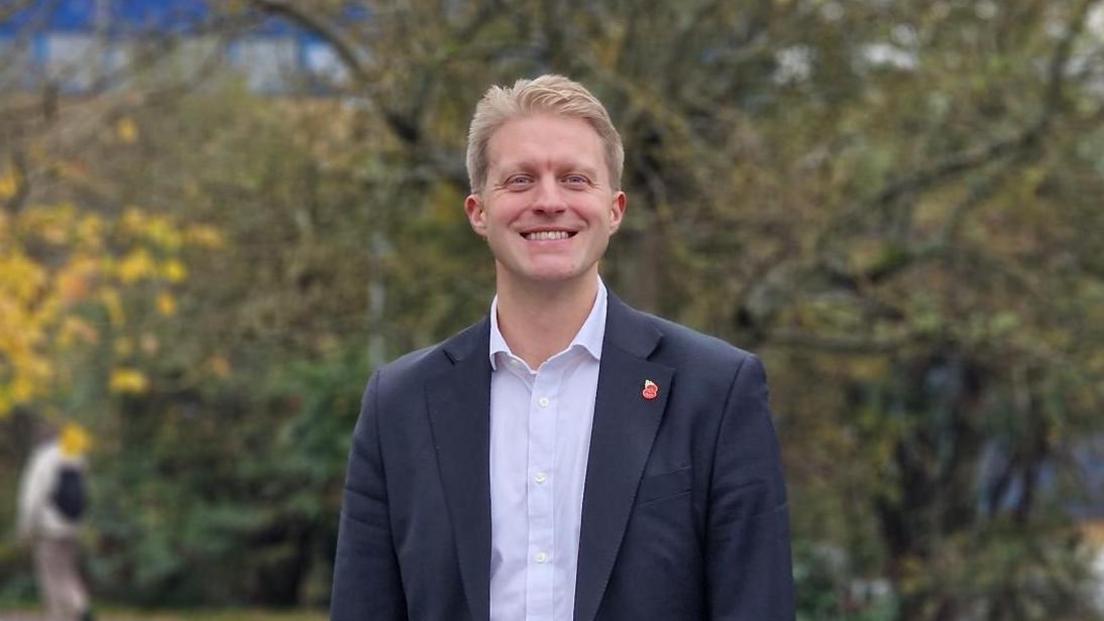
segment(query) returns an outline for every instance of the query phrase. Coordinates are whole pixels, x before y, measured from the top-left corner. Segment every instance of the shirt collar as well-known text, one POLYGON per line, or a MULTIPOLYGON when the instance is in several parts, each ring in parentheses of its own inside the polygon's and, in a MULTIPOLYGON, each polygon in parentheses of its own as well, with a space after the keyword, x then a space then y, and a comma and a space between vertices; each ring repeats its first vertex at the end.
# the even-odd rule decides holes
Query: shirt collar
MULTIPOLYGON (((581 327, 571 342, 564 351, 569 351, 577 346, 585 350, 596 360, 600 361, 605 330, 607 310, 607 290, 599 276, 596 297, 589 314, 581 327)), ((497 370, 497 354, 504 353, 512 356, 513 354, 500 331, 497 319, 497 294, 492 301, 490 312, 490 329, 489 352, 490 363, 493 370, 497 370)))

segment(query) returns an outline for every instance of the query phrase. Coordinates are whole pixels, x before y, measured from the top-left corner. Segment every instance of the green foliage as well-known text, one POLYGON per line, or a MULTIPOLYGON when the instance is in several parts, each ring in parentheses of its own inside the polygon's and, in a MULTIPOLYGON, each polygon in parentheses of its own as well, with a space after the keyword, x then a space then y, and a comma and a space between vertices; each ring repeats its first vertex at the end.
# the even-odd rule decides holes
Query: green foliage
MULTIPOLYGON (((516 3, 508 13, 492 3, 408 3, 373 12, 371 24, 343 23, 334 3, 287 3, 280 15, 319 28, 318 35, 353 46, 348 87, 331 98, 259 98, 222 72, 179 96, 155 97, 164 79, 136 79, 134 100, 67 102, 61 120, 40 130, 53 139, 102 105, 135 123, 130 134, 108 123, 81 142, 46 140, 56 159, 79 161, 86 174, 33 187, 42 204, 67 201, 97 213, 134 203, 223 233, 221 248, 180 250, 189 272, 170 317, 126 299, 128 320, 69 362, 86 377, 104 379, 116 363, 143 370, 151 384, 143 394, 107 394, 79 377, 63 409, 92 422, 97 435, 93 572, 105 597, 138 603, 320 603, 326 600, 345 456, 363 385, 375 365, 437 341, 485 314, 493 288, 493 264, 462 214, 464 130, 471 108, 487 85, 552 70, 583 80, 608 104, 625 140, 629 214, 602 270, 609 285, 626 300, 758 351, 767 361, 790 485, 801 615, 807 619, 1087 618, 1087 551, 1068 506, 1079 493, 1077 449, 1099 433, 1104 381, 1104 172, 1099 31, 1086 31, 1087 15, 1101 15, 1100 2, 1062 1, 893 3, 793 1, 743 3, 516 3)), ((25 455, 8 446, 0 459, 12 472, 25 455)), ((25 573, 0 588, 21 593, 25 573)), ((0 145, 5 158, 21 143, 0 145)))

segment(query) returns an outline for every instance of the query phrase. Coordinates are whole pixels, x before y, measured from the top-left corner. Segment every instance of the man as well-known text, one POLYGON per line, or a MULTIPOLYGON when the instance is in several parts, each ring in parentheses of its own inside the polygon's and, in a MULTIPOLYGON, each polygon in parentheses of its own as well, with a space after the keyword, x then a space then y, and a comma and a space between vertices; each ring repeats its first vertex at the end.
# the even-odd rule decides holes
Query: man
POLYGON ((86 464, 84 456, 90 443, 88 433, 76 423, 67 423, 58 438, 35 449, 21 478, 17 527, 19 539, 32 545, 38 586, 49 621, 89 621, 93 618, 86 589, 80 576, 79 563, 79 539, 86 502, 85 479, 86 464))
POLYGON ((496 264, 496 295, 487 318, 439 345, 410 354, 376 371, 367 388, 351 451, 336 559, 331 615, 333 620, 598 620, 793 619, 794 611, 785 493, 762 365, 755 357, 722 342, 630 308, 604 289, 597 266, 626 211, 627 199, 619 187, 623 161, 622 143, 603 106, 584 87, 563 77, 547 75, 506 88, 492 87, 479 103, 470 127, 467 161, 472 191, 463 205, 473 230, 487 240, 496 264))

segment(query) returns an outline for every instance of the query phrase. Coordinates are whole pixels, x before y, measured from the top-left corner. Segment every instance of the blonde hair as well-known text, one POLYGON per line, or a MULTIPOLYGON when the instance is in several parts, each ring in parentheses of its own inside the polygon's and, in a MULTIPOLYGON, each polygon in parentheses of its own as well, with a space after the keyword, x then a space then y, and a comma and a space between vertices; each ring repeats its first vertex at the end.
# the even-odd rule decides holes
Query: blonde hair
POLYGON ((612 188, 619 189, 623 169, 624 151, 621 138, 602 103, 581 84, 560 75, 546 74, 531 80, 520 79, 511 87, 493 86, 488 89, 476 107, 469 129, 466 157, 466 164, 472 193, 479 193, 486 182, 488 168, 487 153, 489 140, 496 130, 510 120, 541 113, 581 119, 589 123, 597 133, 603 145, 612 188))

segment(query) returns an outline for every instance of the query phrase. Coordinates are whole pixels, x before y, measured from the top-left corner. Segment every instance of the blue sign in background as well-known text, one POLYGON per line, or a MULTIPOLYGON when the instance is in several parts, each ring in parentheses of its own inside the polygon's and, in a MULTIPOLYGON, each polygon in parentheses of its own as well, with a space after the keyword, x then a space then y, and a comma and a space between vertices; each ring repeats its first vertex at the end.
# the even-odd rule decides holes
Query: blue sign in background
MULTIPOLYGON (((20 82, 25 88, 39 84, 43 69, 56 59, 48 40, 53 36, 68 35, 94 35, 100 40, 124 42, 129 39, 152 36, 189 36, 217 32, 220 15, 210 7, 218 5, 202 0, 36 0, 4 17, 17 6, 11 2, 0 3, 0 52, 5 40, 10 42, 24 36, 30 53, 23 68, 24 77, 20 82)), ((329 47, 323 39, 283 18, 255 13, 240 36, 255 39, 281 40, 296 46, 295 57, 300 71, 310 72, 318 69, 310 59, 317 58, 319 49, 329 47)), ((348 5, 338 18, 345 23, 360 21, 367 17, 366 9, 348 5)), ((234 64, 238 54, 237 43, 232 41, 228 50, 230 63, 234 64)), ((81 84, 68 84, 62 79, 64 91, 85 90, 81 84)), ((260 90, 281 90, 280 86, 261 86, 260 90)), ((247 73, 257 69, 243 66, 247 73)))

